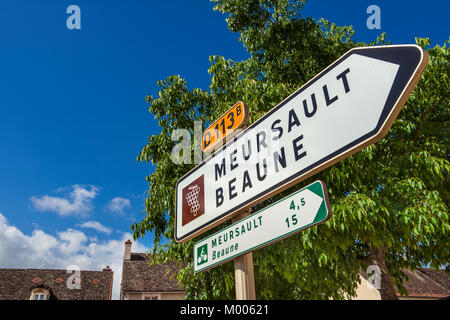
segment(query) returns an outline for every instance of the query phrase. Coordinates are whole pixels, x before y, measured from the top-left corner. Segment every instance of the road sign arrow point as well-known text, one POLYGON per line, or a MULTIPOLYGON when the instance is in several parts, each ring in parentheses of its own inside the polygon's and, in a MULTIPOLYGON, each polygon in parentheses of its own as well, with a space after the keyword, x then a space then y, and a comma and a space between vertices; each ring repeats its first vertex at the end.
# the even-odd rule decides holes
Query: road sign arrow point
POLYGON ((302 225, 308 225, 314 222, 314 220, 316 216, 323 201, 323 198, 320 197, 311 191, 307 189, 302 192, 302 196, 305 200, 308 205, 306 210, 302 210, 300 212, 299 218, 301 226, 302 225))

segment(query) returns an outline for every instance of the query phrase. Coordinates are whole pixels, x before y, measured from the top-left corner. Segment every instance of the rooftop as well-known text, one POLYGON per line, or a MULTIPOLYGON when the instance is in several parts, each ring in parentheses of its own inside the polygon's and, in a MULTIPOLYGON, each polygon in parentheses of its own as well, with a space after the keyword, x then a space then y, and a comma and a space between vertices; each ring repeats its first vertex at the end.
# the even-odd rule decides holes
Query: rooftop
POLYGON ((447 275, 444 270, 438 270, 423 268, 424 269, 413 270, 415 271, 406 270, 402 271, 409 277, 409 282, 406 282, 403 284, 407 291, 409 297, 421 297, 440 298, 444 298, 450 296, 450 279, 447 275))
POLYGON ((29 300, 33 289, 41 287, 49 290, 52 293, 50 299, 55 300, 110 300, 112 291, 113 279, 113 271, 108 267, 100 271, 80 271, 81 282, 80 289, 70 289, 74 286, 69 286, 68 281, 73 283, 74 273, 66 270, 52 269, 0 269, 0 300, 29 300))
MULTIPOLYGON (((408 277, 409 281, 404 281, 403 285, 408 293, 408 297, 415 298, 427 298, 436 299, 450 297, 450 279, 447 275, 444 270, 438 270, 426 268, 423 268, 412 271, 404 269, 403 273, 408 277)), ((367 280, 369 276, 364 272, 360 270, 360 274, 367 280)), ((401 296, 399 292, 397 290, 397 296, 401 296)))
POLYGON ((178 264, 175 262, 163 264, 157 264, 150 266, 146 253, 135 253, 131 252, 129 260, 124 260, 123 266, 122 287, 122 292, 184 292, 184 290, 179 284, 177 280, 177 275, 179 271, 178 264))

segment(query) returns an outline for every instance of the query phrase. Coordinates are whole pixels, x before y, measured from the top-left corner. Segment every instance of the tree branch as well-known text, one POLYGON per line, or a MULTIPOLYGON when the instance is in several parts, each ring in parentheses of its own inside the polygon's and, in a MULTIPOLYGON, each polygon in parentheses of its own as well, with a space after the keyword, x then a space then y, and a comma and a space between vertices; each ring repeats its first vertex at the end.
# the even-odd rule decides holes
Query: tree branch
POLYGON ((418 126, 417 127, 413 135, 412 140, 414 141, 418 135, 419 131, 420 131, 421 125, 425 119, 427 115, 431 112, 438 106, 447 98, 448 94, 443 94, 445 95, 441 97, 437 103, 433 105, 430 109, 425 112, 423 112, 419 120, 418 126))
POLYGON ((374 264, 374 260, 372 256, 373 255, 370 255, 366 257, 357 257, 357 260, 366 265, 369 266, 374 264))

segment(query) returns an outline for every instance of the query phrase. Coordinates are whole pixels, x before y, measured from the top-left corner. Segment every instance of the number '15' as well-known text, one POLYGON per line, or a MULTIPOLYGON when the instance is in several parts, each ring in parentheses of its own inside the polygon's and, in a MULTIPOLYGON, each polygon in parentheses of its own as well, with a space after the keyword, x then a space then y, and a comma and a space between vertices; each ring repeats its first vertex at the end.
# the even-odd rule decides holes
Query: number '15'
POLYGON ((288 228, 292 225, 296 225, 298 222, 298 218, 297 220, 296 214, 293 214, 289 219, 289 217, 285 219, 285 223, 286 222, 288 228))

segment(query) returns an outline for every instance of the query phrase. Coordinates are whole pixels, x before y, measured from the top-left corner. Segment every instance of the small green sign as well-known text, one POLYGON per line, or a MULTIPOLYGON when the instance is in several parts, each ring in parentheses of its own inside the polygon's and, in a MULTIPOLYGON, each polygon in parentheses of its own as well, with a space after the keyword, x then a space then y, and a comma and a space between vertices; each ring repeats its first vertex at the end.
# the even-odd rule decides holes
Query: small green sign
POLYGON ((324 222, 330 218, 331 214, 329 207, 329 202, 324 182, 317 181, 265 208, 196 243, 194 247, 194 271, 199 272, 226 262, 238 256, 291 236, 307 228, 324 222))

